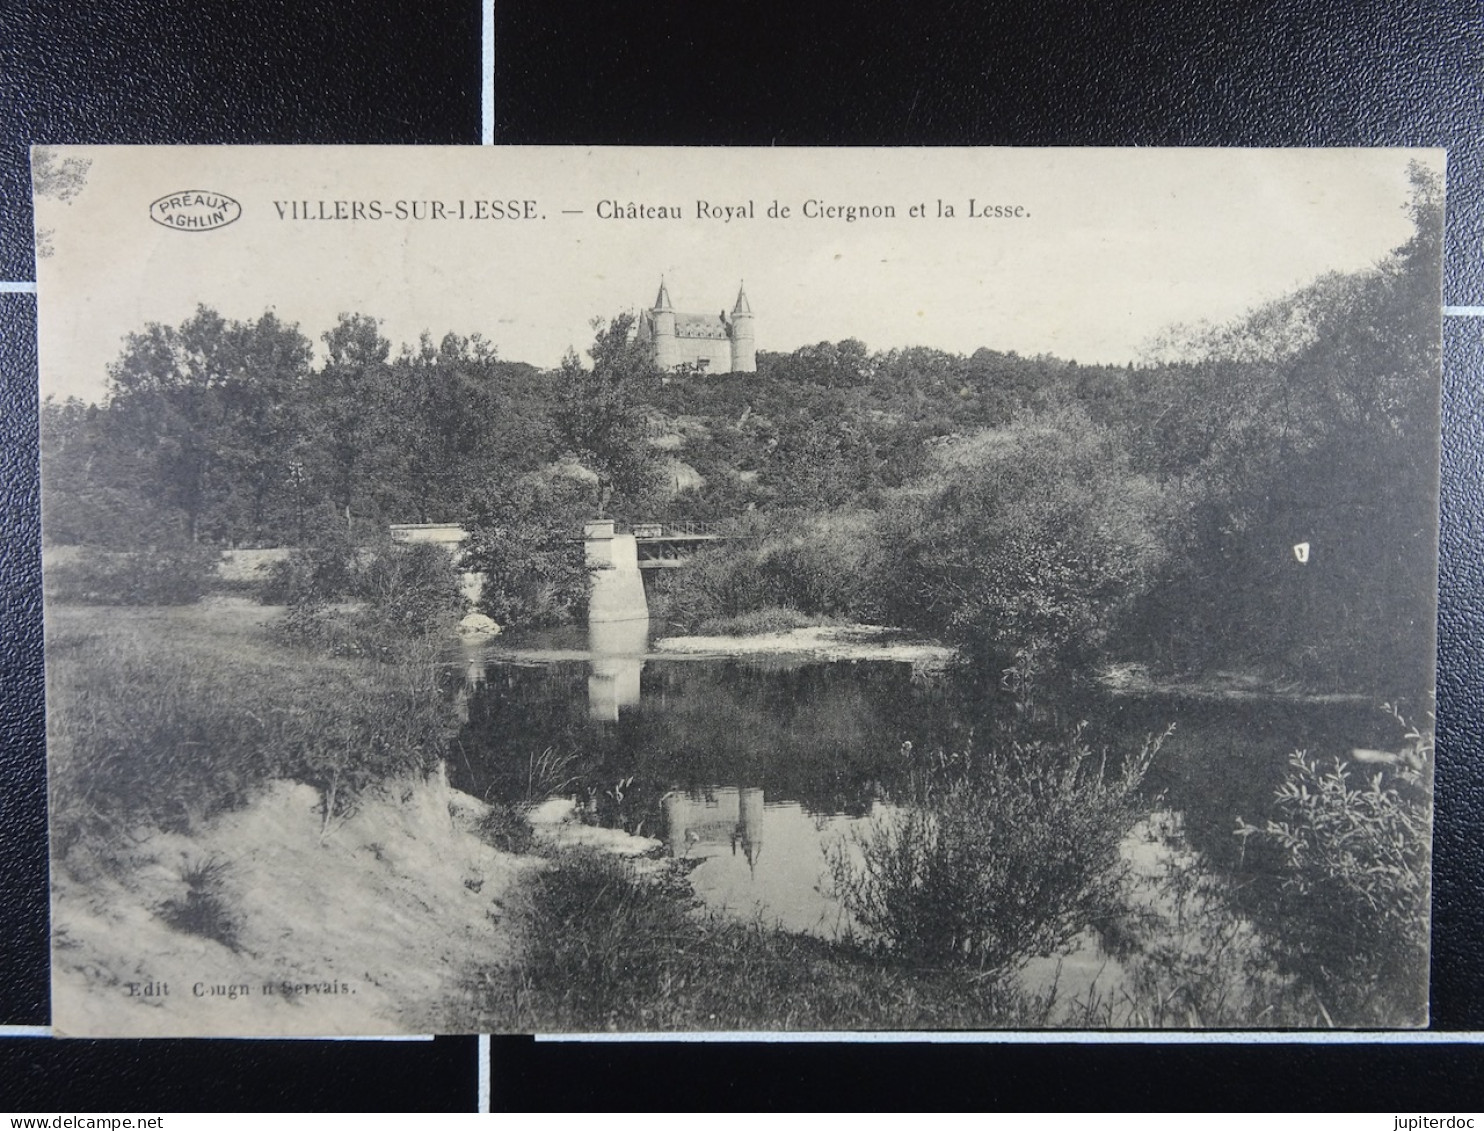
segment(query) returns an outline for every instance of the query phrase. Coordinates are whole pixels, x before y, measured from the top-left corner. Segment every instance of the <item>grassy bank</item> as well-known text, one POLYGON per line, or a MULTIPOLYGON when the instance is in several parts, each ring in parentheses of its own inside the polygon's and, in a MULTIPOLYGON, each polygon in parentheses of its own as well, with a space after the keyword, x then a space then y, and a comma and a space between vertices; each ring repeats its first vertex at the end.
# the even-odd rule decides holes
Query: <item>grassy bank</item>
POLYGON ((458 717, 439 693, 430 662, 337 657, 282 642, 283 612, 239 600, 210 598, 199 604, 170 607, 48 607, 53 822, 53 1021, 61 1033, 91 1037, 305 1035, 472 1031, 475 1027, 460 973, 475 959, 498 962, 509 946, 500 908, 519 871, 533 863, 486 843, 490 808, 449 787, 437 764, 458 717), (130 995, 128 985, 170 985, 168 997, 130 995), (332 991, 280 991, 286 985, 336 988, 332 991))
POLYGON ((325 825, 353 810, 359 792, 374 782, 426 772, 437 762, 456 722, 439 699, 435 668, 427 657, 389 664, 289 650, 272 640, 268 626, 282 614, 237 600, 217 599, 178 607, 113 608, 53 606, 48 609, 48 719, 53 845, 62 856, 78 840, 91 839, 104 849, 136 825, 186 832, 217 812, 241 807, 273 779, 299 781, 320 790, 325 825))
POLYGON ((834 943, 699 911, 683 873, 647 862, 636 863, 589 851, 559 852, 549 869, 528 878, 522 902, 516 961, 487 973, 479 992, 483 1022, 498 1030, 571 1031, 968 1029, 1045 1026, 1055 1003, 961 969, 909 966, 843 943, 834 943))

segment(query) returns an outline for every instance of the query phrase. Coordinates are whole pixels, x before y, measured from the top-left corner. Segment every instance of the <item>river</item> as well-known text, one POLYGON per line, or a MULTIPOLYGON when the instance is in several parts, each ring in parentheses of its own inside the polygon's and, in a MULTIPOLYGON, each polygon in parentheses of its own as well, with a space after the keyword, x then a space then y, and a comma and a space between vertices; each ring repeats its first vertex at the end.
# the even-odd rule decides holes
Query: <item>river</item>
MULTIPOLYGON (((913 774, 969 755, 993 732, 1001 742, 1017 734, 1025 707, 1008 694, 976 699, 944 670, 887 660, 820 661, 806 656, 676 657, 654 652, 640 629, 623 648, 593 648, 581 630, 498 639, 465 651, 459 700, 466 721, 450 771, 455 785, 475 795, 517 804, 557 792, 574 798, 585 821, 663 840, 666 854, 688 862, 696 895, 715 910, 830 938, 852 926, 831 888, 827 857, 861 835, 907 791, 913 774)), ((1033 726, 1042 734, 1069 733, 1080 723, 1087 747, 1114 768, 1148 739, 1174 725, 1142 785, 1145 818, 1128 829, 1120 855, 1134 871, 1157 872, 1178 850, 1211 874, 1230 877, 1245 865, 1236 820, 1264 821, 1294 749, 1325 757, 1395 741, 1396 725, 1380 712, 1359 705, 1155 694, 1115 694, 1083 686, 1074 694, 1041 695, 1033 726)), ((1076 941, 1069 958, 1032 961, 1025 978, 1083 991, 1113 960, 1091 931, 1076 941)))

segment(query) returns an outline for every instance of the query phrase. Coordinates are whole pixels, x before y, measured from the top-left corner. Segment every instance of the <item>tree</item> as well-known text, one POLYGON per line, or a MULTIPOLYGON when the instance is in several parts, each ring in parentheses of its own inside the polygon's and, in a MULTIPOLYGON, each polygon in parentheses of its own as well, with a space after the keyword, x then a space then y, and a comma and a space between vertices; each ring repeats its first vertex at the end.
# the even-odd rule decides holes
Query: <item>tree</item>
POLYGON ((1184 334, 1183 361, 1149 378, 1145 413, 1132 415, 1136 464, 1177 485, 1188 509, 1181 550, 1160 585, 1161 599, 1134 620, 1169 665, 1191 668, 1240 664, 1320 687, 1362 688, 1385 695, 1418 693, 1431 669, 1434 615, 1440 326, 1441 195, 1434 176, 1414 165, 1411 239, 1371 270, 1326 277, 1229 325, 1184 334), (1303 562, 1292 551, 1300 542, 1310 547, 1303 562))
POLYGON ((595 474, 595 512, 601 517, 617 495, 633 506, 647 502, 659 485, 660 465, 645 436, 645 418, 638 401, 642 389, 659 384, 659 376, 645 347, 632 337, 633 315, 621 314, 605 325, 596 320, 594 342, 589 352, 593 366, 586 370, 574 352, 569 351, 560 365, 554 423, 561 445, 595 474))
POLYGON ((226 345, 228 371, 222 387, 223 421, 218 458, 231 490, 231 529, 235 536, 247 536, 254 541, 279 540, 298 523, 290 523, 290 512, 298 512, 293 471, 302 430, 302 396, 310 368, 311 346, 295 325, 284 324, 270 310, 255 323, 232 324, 226 345))
MULTIPOLYGON (((79 194, 86 185, 91 158, 69 157, 59 161, 54 151, 47 147, 38 146, 32 150, 32 176, 33 192, 36 198, 50 198, 66 203, 79 194)), ((37 258, 49 258, 54 252, 52 241, 53 229, 38 227, 34 233, 37 258)))
POLYGON ((327 492, 338 513, 349 523, 355 506, 360 502, 385 440, 386 417, 381 407, 387 395, 386 363, 392 344, 380 334, 378 320, 365 314, 341 314, 336 326, 321 336, 329 353, 324 367, 315 380, 311 404, 311 448, 316 453, 327 492))
POLYGON ((885 517, 881 536, 887 563, 889 611, 897 622, 942 635, 962 646, 968 655, 998 661, 1019 650, 1084 651, 1102 642, 1122 605, 1147 587, 1163 557, 1163 495, 1151 481, 1132 472, 1117 437, 1092 422, 1080 407, 1067 407, 1050 416, 1024 417, 1009 429, 982 433, 940 450, 926 486, 902 498, 885 517))
POLYGON ((129 335, 121 358, 110 367, 105 429, 115 457, 138 467, 140 491, 166 514, 181 515, 185 540, 196 542, 207 532, 219 539, 262 535, 271 495, 283 486, 286 476, 286 452, 294 433, 293 406, 308 365, 309 345, 295 326, 284 325, 270 311, 255 322, 230 322, 203 305, 177 328, 151 323, 140 333, 129 335))

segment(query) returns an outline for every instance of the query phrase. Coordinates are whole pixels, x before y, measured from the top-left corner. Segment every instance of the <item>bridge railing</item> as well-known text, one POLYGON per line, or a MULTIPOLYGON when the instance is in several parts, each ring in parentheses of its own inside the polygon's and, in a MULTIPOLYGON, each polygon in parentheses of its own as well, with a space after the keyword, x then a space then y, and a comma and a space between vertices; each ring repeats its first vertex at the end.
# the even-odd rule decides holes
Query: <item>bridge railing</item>
POLYGON ((725 521, 697 521, 683 520, 671 522, 634 522, 620 525, 620 531, 633 534, 638 539, 658 539, 674 537, 725 536, 733 531, 733 524, 725 521))

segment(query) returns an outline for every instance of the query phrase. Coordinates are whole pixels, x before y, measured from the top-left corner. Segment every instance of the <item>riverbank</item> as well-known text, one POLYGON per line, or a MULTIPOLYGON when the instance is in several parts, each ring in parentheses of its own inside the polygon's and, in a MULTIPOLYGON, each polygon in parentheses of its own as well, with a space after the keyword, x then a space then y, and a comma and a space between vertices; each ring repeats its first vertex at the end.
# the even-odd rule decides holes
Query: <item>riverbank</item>
POLYGON ((1112 694, 1151 698, 1164 697, 1213 702, 1292 703, 1372 706, 1374 698, 1361 694, 1318 692, 1305 689, 1292 682, 1281 683, 1255 673, 1223 671, 1210 672, 1195 679, 1154 676, 1147 665, 1137 661, 1107 664, 1098 674, 1098 683, 1112 694))
POLYGON ((798 656, 823 661, 848 661, 865 660, 906 662, 929 666, 945 666, 954 655, 953 648, 931 642, 905 638, 901 631, 881 626, 857 624, 800 627, 789 630, 746 635, 680 636, 658 639, 653 649, 658 656, 702 658, 760 656, 798 656))
POLYGON ((246 808, 223 814, 189 835, 150 829, 132 830, 128 851, 115 860, 78 852, 55 869, 53 883, 53 1010, 58 1033, 74 1036, 373 1035, 465 1031, 471 1027, 472 1003, 467 974, 471 960, 505 962, 512 948, 504 910, 521 876, 541 861, 499 852, 482 842, 477 831, 486 806, 449 788, 442 776, 388 784, 322 837, 320 794, 310 786, 278 780, 246 808))
POLYGON ((285 614, 231 597, 177 607, 48 607, 49 751, 53 861, 53 1019, 58 1032, 76 1036, 349 1035, 466 1031, 471 1027, 470 964, 510 952, 503 906, 522 872, 539 862, 498 851, 483 839, 490 807, 449 787, 438 754, 458 724, 436 684, 437 665, 340 658, 282 645, 272 630, 285 614))

